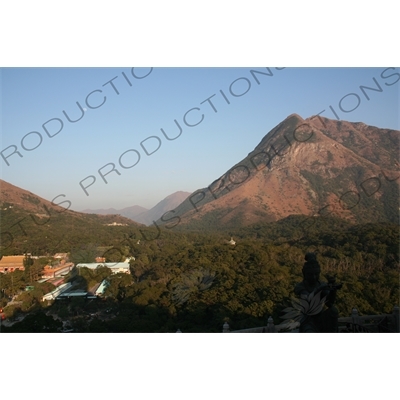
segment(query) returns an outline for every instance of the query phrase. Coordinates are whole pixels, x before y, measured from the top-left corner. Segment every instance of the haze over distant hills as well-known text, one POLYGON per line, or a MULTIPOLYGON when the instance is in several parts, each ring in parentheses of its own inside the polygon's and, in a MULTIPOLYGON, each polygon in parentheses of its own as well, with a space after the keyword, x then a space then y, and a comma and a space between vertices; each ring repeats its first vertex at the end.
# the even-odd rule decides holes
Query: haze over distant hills
POLYGON ((230 227, 246 226, 254 223, 276 221, 293 214, 312 215, 330 215, 346 219, 352 222, 398 222, 399 200, 399 143, 400 131, 379 128, 360 123, 333 120, 315 116, 305 120, 296 114, 292 114, 267 134, 249 155, 208 186, 196 191, 174 210, 157 221, 157 224, 164 224, 170 228, 178 225, 189 228, 230 227))
POLYGON ((105 209, 95 209, 97 210, 86 209, 81 212, 87 213, 105 215, 112 214, 118 214, 125 217, 142 224, 149 225, 160 218, 166 212, 175 208, 180 204, 191 194, 190 192, 178 191, 166 197, 149 210, 143 207, 137 205, 118 210, 113 208, 105 209))
POLYGON ((81 212, 84 213, 93 214, 104 215, 108 215, 112 214, 116 215, 118 214, 125 217, 130 219, 135 220, 135 217, 147 211, 149 211, 145 208, 137 205, 133 205, 135 206, 128 207, 121 209, 110 208, 106 209, 86 209, 81 212))

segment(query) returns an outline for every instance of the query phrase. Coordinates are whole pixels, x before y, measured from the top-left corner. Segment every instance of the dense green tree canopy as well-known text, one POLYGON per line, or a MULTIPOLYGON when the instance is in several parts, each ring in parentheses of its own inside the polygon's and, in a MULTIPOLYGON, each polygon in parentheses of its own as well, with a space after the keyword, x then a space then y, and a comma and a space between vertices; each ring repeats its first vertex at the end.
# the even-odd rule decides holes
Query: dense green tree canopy
MULTIPOLYGON (((321 279, 326 274, 336 274, 343 287, 338 293, 336 303, 340 316, 349 316, 353 307, 357 307, 361 314, 391 313, 399 298, 399 251, 398 246, 399 226, 391 224, 368 224, 355 226, 339 219, 318 217, 309 218, 293 216, 276 223, 256 225, 250 228, 211 233, 179 232, 163 229, 155 240, 137 241, 123 235, 119 244, 124 253, 134 256, 130 263, 132 275, 120 274, 112 275, 106 267, 93 270, 82 268, 79 276, 74 278, 89 288, 106 278, 110 283, 105 292, 105 299, 78 305, 68 304, 52 306, 56 311, 59 307, 63 316, 94 311, 97 315, 75 320, 75 326, 79 331, 112 332, 174 332, 178 327, 185 332, 220 332, 226 320, 233 330, 265 325, 269 315, 273 316, 275 323, 279 323, 283 309, 290 304, 295 284, 302 280, 301 270, 306 252, 316 251, 322 270, 321 279), (231 245, 227 242, 232 235, 237 245, 231 245)), ((10 277, 3 288, 10 294, 10 277)), ((14 285, 23 286, 24 282, 15 279, 14 285)), ((29 294, 24 301, 29 308, 29 294)))

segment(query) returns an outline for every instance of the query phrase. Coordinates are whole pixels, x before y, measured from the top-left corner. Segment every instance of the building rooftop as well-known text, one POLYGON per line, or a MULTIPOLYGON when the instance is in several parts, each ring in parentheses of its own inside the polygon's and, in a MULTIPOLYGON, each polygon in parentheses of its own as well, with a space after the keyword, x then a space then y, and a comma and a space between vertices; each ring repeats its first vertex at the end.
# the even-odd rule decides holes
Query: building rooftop
POLYGON ((24 270, 23 259, 24 261, 25 256, 21 255, 23 256, 3 256, 1 260, 0 261, 0 272, 6 273, 8 272, 12 272, 16 270, 24 270))
POLYGON ((84 267, 88 268, 93 269, 104 267, 105 267, 109 268, 113 270, 120 269, 129 270, 130 268, 130 264, 126 262, 110 262, 108 263, 80 263, 76 265, 77 268, 81 268, 84 267))
POLYGON ((23 266, 23 261, 25 257, 26 256, 22 255, 20 256, 3 256, 1 260, 0 261, 0 266, 23 266))

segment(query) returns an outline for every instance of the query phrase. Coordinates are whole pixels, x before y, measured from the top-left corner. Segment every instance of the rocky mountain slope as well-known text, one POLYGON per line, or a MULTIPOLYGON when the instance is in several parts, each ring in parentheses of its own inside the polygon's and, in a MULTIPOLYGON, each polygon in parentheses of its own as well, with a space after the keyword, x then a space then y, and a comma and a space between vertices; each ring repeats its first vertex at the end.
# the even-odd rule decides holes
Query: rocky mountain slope
POLYGON ((232 227, 249 225, 261 221, 265 222, 279 220, 293 214, 312 215, 332 215, 354 222, 398 221, 399 201, 399 131, 378 128, 361 123, 338 121, 316 116, 305 119, 293 113, 268 133, 248 156, 237 164, 207 187, 197 190, 175 209, 165 214, 157 223, 170 228, 177 225, 204 229, 217 226, 232 227))

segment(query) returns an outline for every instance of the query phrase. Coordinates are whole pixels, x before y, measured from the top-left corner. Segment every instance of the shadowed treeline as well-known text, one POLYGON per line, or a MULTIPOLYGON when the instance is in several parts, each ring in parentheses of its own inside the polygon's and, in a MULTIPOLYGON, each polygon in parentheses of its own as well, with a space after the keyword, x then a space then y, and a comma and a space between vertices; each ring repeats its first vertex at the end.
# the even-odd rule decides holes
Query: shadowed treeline
MULTIPOLYGON (((272 316, 276 324, 281 323, 282 310, 289 306, 295 284, 302 280, 301 270, 306 252, 316 252, 321 266, 321 279, 326 274, 336 274, 338 282, 343 283, 343 288, 337 293, 336 304, 340 316, 349 316, 355 306, 361 314, 391 313, 399 298, 399 255, 398 242, 399 226, 392 224, 370 224, 355 226, 338 219, 319 217, 305 231, 300 224, 304 217, 291 217, 273 224, 259 224, 251 229, 213 233, 180 233, 161 230, 159 237, 153 240, 132 241, 128 251, 136 257, 131 262, 131 275, 120 274, 112 275, 107 270, 87 271, 83 270, 71 280, 88 289, 106 277, 110 284, 105 291, 103 299, 88 300, 80 299, 57 301, 45 308, 37 308, 65 321, 77 332, 174 332, 179 328, 183 332, 221 332, 223 322, 228 322, 232 330, 237 330, 265 325, 268 317, 272 316), (231 235, 236 240, 235 246, 228 243, 231 235)), ((3 328, 2 332, 24 331, 27 318, 9 328, 3 328)))

